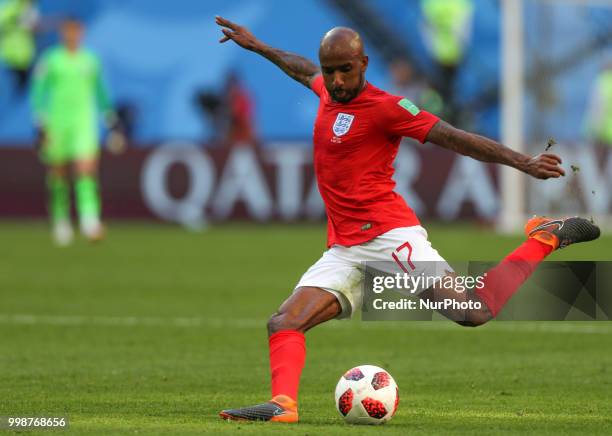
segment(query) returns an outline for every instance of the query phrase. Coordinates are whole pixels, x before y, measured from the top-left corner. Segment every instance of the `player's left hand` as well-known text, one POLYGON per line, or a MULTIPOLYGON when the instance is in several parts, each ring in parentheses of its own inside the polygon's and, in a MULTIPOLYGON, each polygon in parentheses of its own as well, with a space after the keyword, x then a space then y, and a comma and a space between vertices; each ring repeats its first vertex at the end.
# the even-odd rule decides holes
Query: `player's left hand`
POLYGON ((127 137, 121 121, 115 113, 112 112, 107 115, 105 121, 108 129, 108 133, 106 141, 106 147, 112 154, 120 154, 124 152, 127 147, 127 137))
POLYGON ((541 179, 557 178, 565 175, 565 172, 560 165, 562 161, 560 157, 554 154, 547 153, 543 153, 533 157, 526 163, 524 172, 536 178, 541 179))
POLYGON ((106 146, 109 151, 114 154, 121 154, 126 151, 127 145, 127 140, 125 136, 122 132, 115 130, 110 130, 106 142, 106 146))

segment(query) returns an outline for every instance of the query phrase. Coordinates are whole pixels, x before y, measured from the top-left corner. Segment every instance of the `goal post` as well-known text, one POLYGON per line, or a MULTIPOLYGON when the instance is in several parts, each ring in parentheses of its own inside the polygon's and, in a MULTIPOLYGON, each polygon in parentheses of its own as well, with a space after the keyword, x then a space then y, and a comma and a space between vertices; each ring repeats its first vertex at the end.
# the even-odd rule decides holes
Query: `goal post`
MULTIPOLYGON (((501 5, 502 46, 501 91, 501 130, 502 142, 507 146, 519 152, 526 152, 523 131, 524 60, 523 48, 524 44, 523 33, 523 0, 502 0, 501 5)), ((501 206, 497 226, 499 231, 503 233, 513 233, 519 230, 524 220, 525 189, 523 176, 513 168, 502 166, 500 176, 500 194, 501 206)))

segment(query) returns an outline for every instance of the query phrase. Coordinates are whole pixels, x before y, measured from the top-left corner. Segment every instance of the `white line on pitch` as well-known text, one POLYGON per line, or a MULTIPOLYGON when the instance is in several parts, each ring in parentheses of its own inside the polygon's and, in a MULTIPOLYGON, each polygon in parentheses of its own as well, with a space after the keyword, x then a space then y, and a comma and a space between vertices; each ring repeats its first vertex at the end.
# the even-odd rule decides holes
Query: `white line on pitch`
MULTIPOLYGON (((169 317, 116 316, 47 315, 21 314, 0 314, 0 324, 9 325, 43 325, 77 327, 84 326, 146 327, 219 328, 258 328, 265 329, 266 319, 245 318, 169 317)), ((479 331, 483 330, 513 332, 567 333, 590 334, 612 334, 612 326, 607 323, 555 322, 492 322, 485 326, 474 330, 479 331)), ((328 323, 322 328, 331 328, 375 330, 429 330, 433 331, 466 330, 448 321, 392 322, 355 322, 341 321, 328 323)))

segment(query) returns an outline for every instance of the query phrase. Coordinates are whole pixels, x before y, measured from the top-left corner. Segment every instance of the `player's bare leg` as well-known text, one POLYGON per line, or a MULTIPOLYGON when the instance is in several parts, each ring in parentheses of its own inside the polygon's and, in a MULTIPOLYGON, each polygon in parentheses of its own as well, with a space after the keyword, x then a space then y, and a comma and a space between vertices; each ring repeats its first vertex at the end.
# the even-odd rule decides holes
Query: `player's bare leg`
MULTIPOLYGON (((479 296, 472 291, 459 292, 451 288, 432 287, 420 294, 420 298, 432 302, 443 302, 447 300, 452 300, 459 303, 456 307, 474 307, 474 309, 460 309, 454 308, 438 309, 437 311, 449 319, 461 325, 466 326, 475 327, 483 324, 494 318, 494 316, 479 296)), ((456 273, 449 272, 447 276, 455 277, 456 273)))
POLYGON ((303 333, 319 324, 334 318, 340 313, 341 307, 336 296, 322 289, 314 287, 300 287, 282 304, 277 312, 271 316, 268 322, 268 330, 269 336, 284 330, 295 330, 303 333))
POLYGON ((104 235, 104 229, 100 220, 100 200, 98 190, 97 176, 98 162, 96 158, 75 161, 74 165, 74 169, 76 177, 75 190, 80 228, 82 234, 88 239, 93 242, 103 239, 104 235))
POLYGON ((47 172, 47 186, 49 198, 48 205, 52 228, 52 235, 55 243, 60 246, 65 246, 70 244, 73 239, 73 232, 70 217, 70 199, 68 169, 66 165, 49 165, 47 172))
POLYGON ((227 420, 267 421, 292 423, 298 421, 297 400, 298 386, 301 373, 305 360, 305 342, 304 333, 317 325, 334 318, 340 314, 341 308, 336 296, 322 289, 313 287, 300 287, 286 300, 268 322, 268 326, 272 383, 272 399, 268 402, 249 407, 224 410, 220 413, 220 417, 227 420))
POLYGON ((496 266, 487 272, 483 287, 472 291, 458 292, 452 289, 436 288, 429 289, 421 294, 421 298, 433 301, 442 301, 450 299, 460 303, 467 303, 468 309, 448 309, 438 311, 448 318, 462 325, 475 327, 483 324, 495 317, 511 297, 529 277, 540 262, 554 250, 563 248, 574 243, 587 242, 598 238, 600 234, 600 229, 590 221, 579 217, 573 217, 562 219, 553 219, 545 217, 534 217, 528 221, 525 227, 527 241, 505 258, 496 266))

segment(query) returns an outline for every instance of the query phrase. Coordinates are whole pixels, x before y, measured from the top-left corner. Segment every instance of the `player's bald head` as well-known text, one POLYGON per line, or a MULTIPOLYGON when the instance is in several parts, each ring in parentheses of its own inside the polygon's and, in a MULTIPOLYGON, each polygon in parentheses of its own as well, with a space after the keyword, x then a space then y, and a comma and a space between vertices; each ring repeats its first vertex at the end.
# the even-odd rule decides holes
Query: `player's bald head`
POLYGON ((360 35, 352 29, 345 27, 335 27, 326 33, 320 42, 319 59, 325 85, 333 100, 342 103, 346 103, 356 97, 365 86, 365 73, 368 63, 368 58, 364 53, 364 46, 360 35))
POLYGON ((360 57, 364 56, 364 46, 360 35, 353 29, 346 27, 335 27, 326 33, 321 40, 319 52, 319 57, 345 57, 349 56, 360 57))

